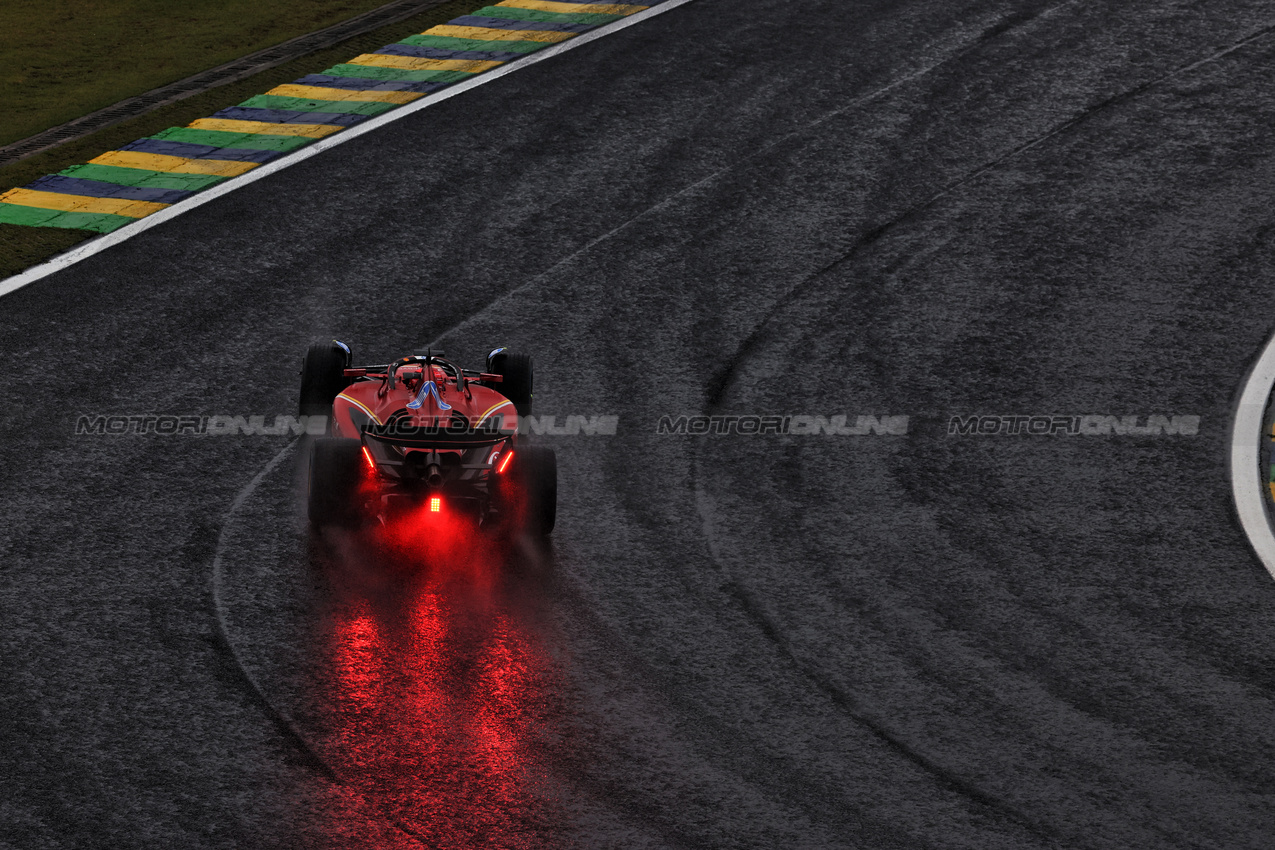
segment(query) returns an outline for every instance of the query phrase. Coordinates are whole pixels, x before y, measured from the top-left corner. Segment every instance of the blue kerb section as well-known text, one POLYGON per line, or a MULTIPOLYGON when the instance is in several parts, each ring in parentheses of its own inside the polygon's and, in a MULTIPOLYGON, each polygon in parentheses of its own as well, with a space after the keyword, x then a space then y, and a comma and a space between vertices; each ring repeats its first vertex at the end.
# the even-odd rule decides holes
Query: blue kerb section
POLYGON ((505 62, 521 58, 528 54, 507 52, 471 51, 462 51, 443 48, 419 46, 397 43, 381 47, 374 54, 404 56, 422 58, 462 60, 495 61, 505 62))
POLYGON ((515 30, 525 30, 552 31, 574 33, 582 33, 597 28, 596 24, 563 23, 516 20, 501 18, 494 18, 475 16, 463 16, 449 22, 449 25, 515 30))
POLYGON ((158 139, 145 138, 130 143, 117 150, 176 156, 186 158, 255 162, 264 163, 284 154, 278 151, 227 148, 221 148, 213 146, 169 141, 158 139))
POLYGON ((158 189, 126 186, 95 180, 59 175, 49 175, 35 181, 25 188, 34 190, 101 198, 113 198, 169 204, 178 202, 196 193, 191 191, 167 189, 158 189))
POLYGON ((378 81, 365 78, 355 78, 316 74, 300 78, 293 84, 300 85, 365 91, 408 91, 428 94, 446 88, 450 83, 434 81, 413 82, 407 81, 378 81))
POLYGON ((271 123, 332 125, 351 126, 366 120, 371 116, 352 114, 305 112, 244 107, 232 107, 215 112, 212 117, 216 119, 251 121, 271 123))

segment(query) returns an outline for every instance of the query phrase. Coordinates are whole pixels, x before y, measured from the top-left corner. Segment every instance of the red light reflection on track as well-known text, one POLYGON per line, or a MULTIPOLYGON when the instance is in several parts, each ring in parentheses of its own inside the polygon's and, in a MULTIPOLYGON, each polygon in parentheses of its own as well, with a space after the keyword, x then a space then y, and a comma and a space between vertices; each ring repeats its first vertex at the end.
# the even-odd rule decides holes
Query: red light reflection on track
POLYGON ((430 847, 543 847, 560 821, 553 780, 538 742, 552 737, 561 717, 561 685, 525 587, 511 588, 505 555, 490 541, 477 540, 471 524, 445 511, 427 521, 409 516, 374 541, 389 562, 330 564, 337 590, 318 655, 327 659, 319 682, 327 732, 320 744, 328 763, 430 847))

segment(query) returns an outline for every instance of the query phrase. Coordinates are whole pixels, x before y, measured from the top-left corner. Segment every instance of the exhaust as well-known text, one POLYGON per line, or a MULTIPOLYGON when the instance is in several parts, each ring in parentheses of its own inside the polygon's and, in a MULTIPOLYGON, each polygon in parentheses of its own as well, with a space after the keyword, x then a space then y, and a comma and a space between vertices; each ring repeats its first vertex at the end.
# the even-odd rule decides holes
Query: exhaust
POLYGON ((439 464, 430 464, 426 469, 426 473, 425 478, 427 486, 434 489, 438 489, 443 486, 444 480, 439 464))

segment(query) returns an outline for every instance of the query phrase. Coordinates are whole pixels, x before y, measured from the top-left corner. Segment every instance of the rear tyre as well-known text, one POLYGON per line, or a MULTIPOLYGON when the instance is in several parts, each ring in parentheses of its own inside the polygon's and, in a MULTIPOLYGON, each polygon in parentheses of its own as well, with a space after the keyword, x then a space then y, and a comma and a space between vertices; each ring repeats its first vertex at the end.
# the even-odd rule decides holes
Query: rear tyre
POLYGON ((551 449, 542 447, 519 447, 514 461, 520 466, 520 477, 526 496, 526 527, 528 532, 536 536, 548 536, 553 531, 556 521, 557 469, 555 452, 551 449))
POLYGON ((334 397, 349 385, 350 380, 344 377, 343 370, 350 365, 350 355, 347 350, 333 341, 312 344, 308 349, 302 365, 299 411, 304 416, 330 415, 334 397))
POLYGON ((502 376, 502 382, 493 386, 514 404, 519 416, 527 416, 531 414, 533 391, 533 363, 530 355, 516 354, 500 350, 488 359, 488 371, 502 376))
POLYGON ((355 439, 333 438, 320 438, 313 443, 310 462, 308 501, 308 514, 311 525, 316 527, 331 526, 352 527, 358 525, 363 517, 358 492, 364 468, 360 441, 355 439))

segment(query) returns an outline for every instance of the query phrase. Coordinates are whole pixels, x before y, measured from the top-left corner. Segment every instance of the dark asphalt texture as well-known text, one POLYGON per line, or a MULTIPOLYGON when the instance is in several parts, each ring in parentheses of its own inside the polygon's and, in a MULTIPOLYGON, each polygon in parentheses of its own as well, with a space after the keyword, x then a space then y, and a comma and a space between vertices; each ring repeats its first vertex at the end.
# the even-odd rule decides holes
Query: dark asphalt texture
POLYGON ((0 845, 6 847, 459 847, 1266 848, 1275 845, 1275 585, 1249 550, 1231 506, 1227 464, 1231 408, 1247 369, 1272 329, 1275 88, 1275 8, 1259 2, 697 2, 455 98, 245 188, 0 300, 4 352, 0 578, 0 845), (559 525, 549 550, 459 557, 425 571, 379 561, 341 537, 308 541, 298 503, 300 446, 283 437, 74 436, 78 413, 289 414, 305 344, 335 334, 368 363, 434 345, 472 366, 496 343, 535 355, 539 413, 620 415, 616 437, 550 437, 561 464, 559 525), (661 413, 910 415, 908 436, 657 436, 661 413), (946 432, 952 414, 1200 415, 1198 437, 960 436, 946 432))

